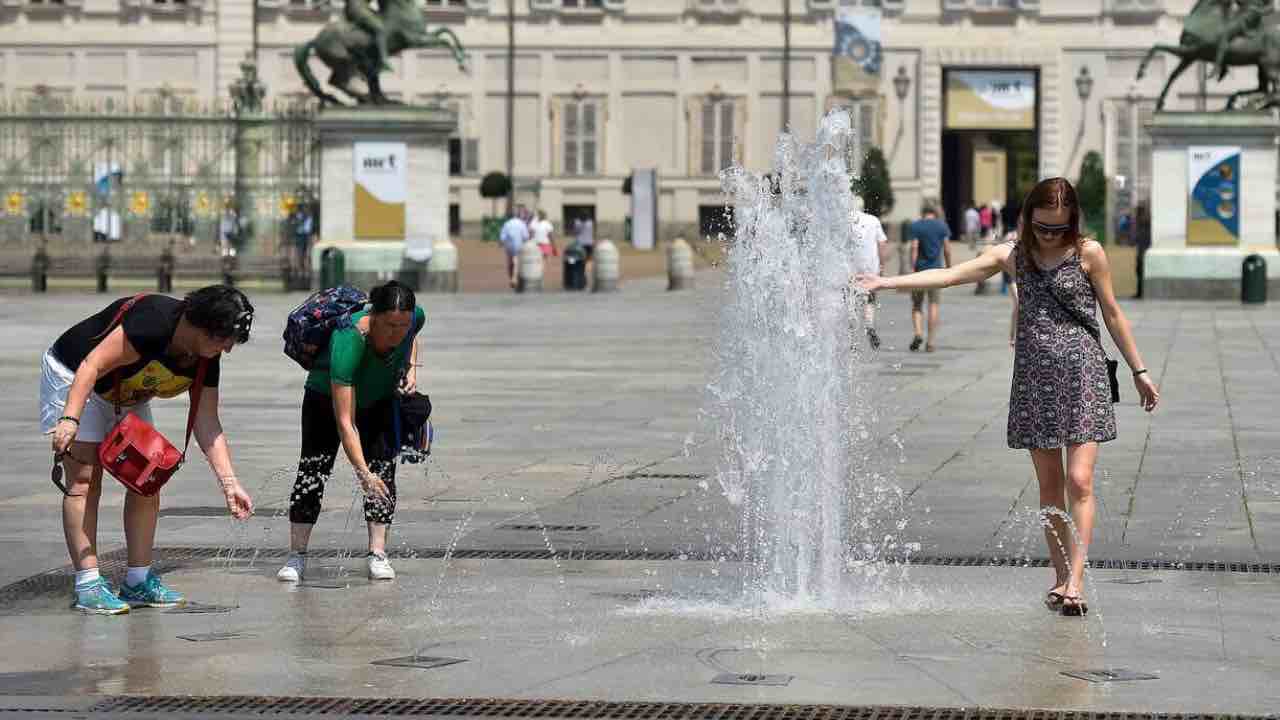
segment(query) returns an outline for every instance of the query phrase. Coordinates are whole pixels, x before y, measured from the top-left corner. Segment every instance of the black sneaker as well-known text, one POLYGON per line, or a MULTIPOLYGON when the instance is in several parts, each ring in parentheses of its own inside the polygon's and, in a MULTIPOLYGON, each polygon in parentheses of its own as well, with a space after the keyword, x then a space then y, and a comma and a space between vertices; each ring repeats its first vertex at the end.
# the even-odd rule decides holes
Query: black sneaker
POLYGON ((867 328, 866 332, 869 344, 872 350, 877 350, 880 348, 881 342, 875 329, 873 328, 867 328))
POLYGON ((920 348, 923 343, 923 337, 915 336, 909 346, 909 350, 912 352, 917 352, 920 348))

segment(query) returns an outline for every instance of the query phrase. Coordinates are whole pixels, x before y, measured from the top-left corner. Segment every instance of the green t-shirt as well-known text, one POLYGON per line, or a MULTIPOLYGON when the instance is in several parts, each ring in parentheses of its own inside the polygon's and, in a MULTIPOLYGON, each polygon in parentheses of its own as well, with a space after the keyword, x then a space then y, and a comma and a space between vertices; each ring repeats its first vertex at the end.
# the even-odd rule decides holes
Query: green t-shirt
MULTIPOLYGON (((355 387, 356 408, 366 408, 389 396, 395 389, 400 370, 409 362, 412 342, 399 344, 386 356, 379 356, 371 350, 367 351, 366 339, 354 325, 369 313, 366 309, 352 314, 352 327, 337 330, 332 333, 329 345, 329 362, 318 366, 309 372, 305 387, 330 396, 332 383, 355 387)), ((414 336, 425 324, 425 311, 420 307, 416 307, 410 337, 414 336)))

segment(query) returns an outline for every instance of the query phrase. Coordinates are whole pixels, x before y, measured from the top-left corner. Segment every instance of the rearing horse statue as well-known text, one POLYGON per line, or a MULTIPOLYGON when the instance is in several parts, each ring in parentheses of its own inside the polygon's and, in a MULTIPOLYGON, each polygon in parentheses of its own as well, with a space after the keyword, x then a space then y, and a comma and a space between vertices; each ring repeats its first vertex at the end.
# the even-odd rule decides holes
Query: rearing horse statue
MULTIPOLYGON (((327 84, 360 104, 397 104, 384 94, 380 86, 379 75, 383 71, 375 38, 363 28, 345 19, 329 23, 311 40, 294 49, 294 65, 309 90, 324 103, 345 104, 342 100, 322 87, 308 65, 308 59, 313 54, 332 70, 327 84), (350 84, 357 76, 364 79, 367 92, 361 92, 350 84)), ((379 0, 377 14, 386 29, 386 54, 389 59, 405 50, 441 47, 448 49, 462 71, 467 72, 467 57, 461 42, 449 27, 428 31, 423 13, 416 0, 379 0)))
MULTIPOLYGON (((1137 75, 1138 81, 1143 78, 1150 62, 1157 52, 1166 52, 1179 57, 1179 63, 1169 76, 1161 92, 1156 106, 1157 110, 1163 109, 1170 88, 1181 74, 1197 61, 1213 64, 1216 60, 1218 45, 1228 31, 1228 12, 1232 0, 1198 0, 1186 18, 1178 45, 1157 44, 1150 48, 1139 67, 1137 75)), ((1277 82, 1280 78, 1280 38, 1273 27, 1265 26, 1260 31, 1232 39, 1224 57, 1224 64, 1230 67, 1257 67, 1258 85, 1255 89, 1236 92, 1229 96, 1225 109, 1232 109, 1239 98, 1249 95, 1263 95, 1255 105, 1257 109, 1280 106, 1280 99, 1277 95, 1277 82)))

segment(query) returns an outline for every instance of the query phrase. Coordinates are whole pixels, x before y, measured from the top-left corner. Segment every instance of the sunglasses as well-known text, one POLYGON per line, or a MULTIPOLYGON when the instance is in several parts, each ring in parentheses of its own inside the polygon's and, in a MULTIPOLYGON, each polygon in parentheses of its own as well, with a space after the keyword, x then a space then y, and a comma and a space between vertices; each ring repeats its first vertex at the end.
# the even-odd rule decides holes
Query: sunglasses
POLYGON ((1069 224, 1062 224, 1054 225, 1042 223, 1033 220, 1031 224, 1033 229, 1037 234, 1052 235, 1060 235, 1064 234, 1070 230, 1072 226, 1069 224))
POLYGON ((67 452, 55 454, 51 474, 51 481, 62 493, 66 497, 76 497, 76 495, 72 495, 64 481, 64 471, 61 463, 67 452))

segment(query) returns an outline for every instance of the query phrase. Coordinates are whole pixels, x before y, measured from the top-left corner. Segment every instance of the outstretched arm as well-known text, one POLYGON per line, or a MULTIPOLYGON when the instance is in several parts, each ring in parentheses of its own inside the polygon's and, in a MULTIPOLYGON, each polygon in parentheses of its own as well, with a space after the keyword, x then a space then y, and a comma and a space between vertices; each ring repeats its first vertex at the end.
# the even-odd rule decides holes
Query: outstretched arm
POLYGON ((855 280, 864 290, 871 291, 882 289, 927 290, 979 282, 988 278, 1000 271, 1006 262, 1011 249, 1006 244, 992 247, 977 257, 961 264, 945 268, 934 269, 890 277, 882 277, 870 275, 858 275, 855 280))

